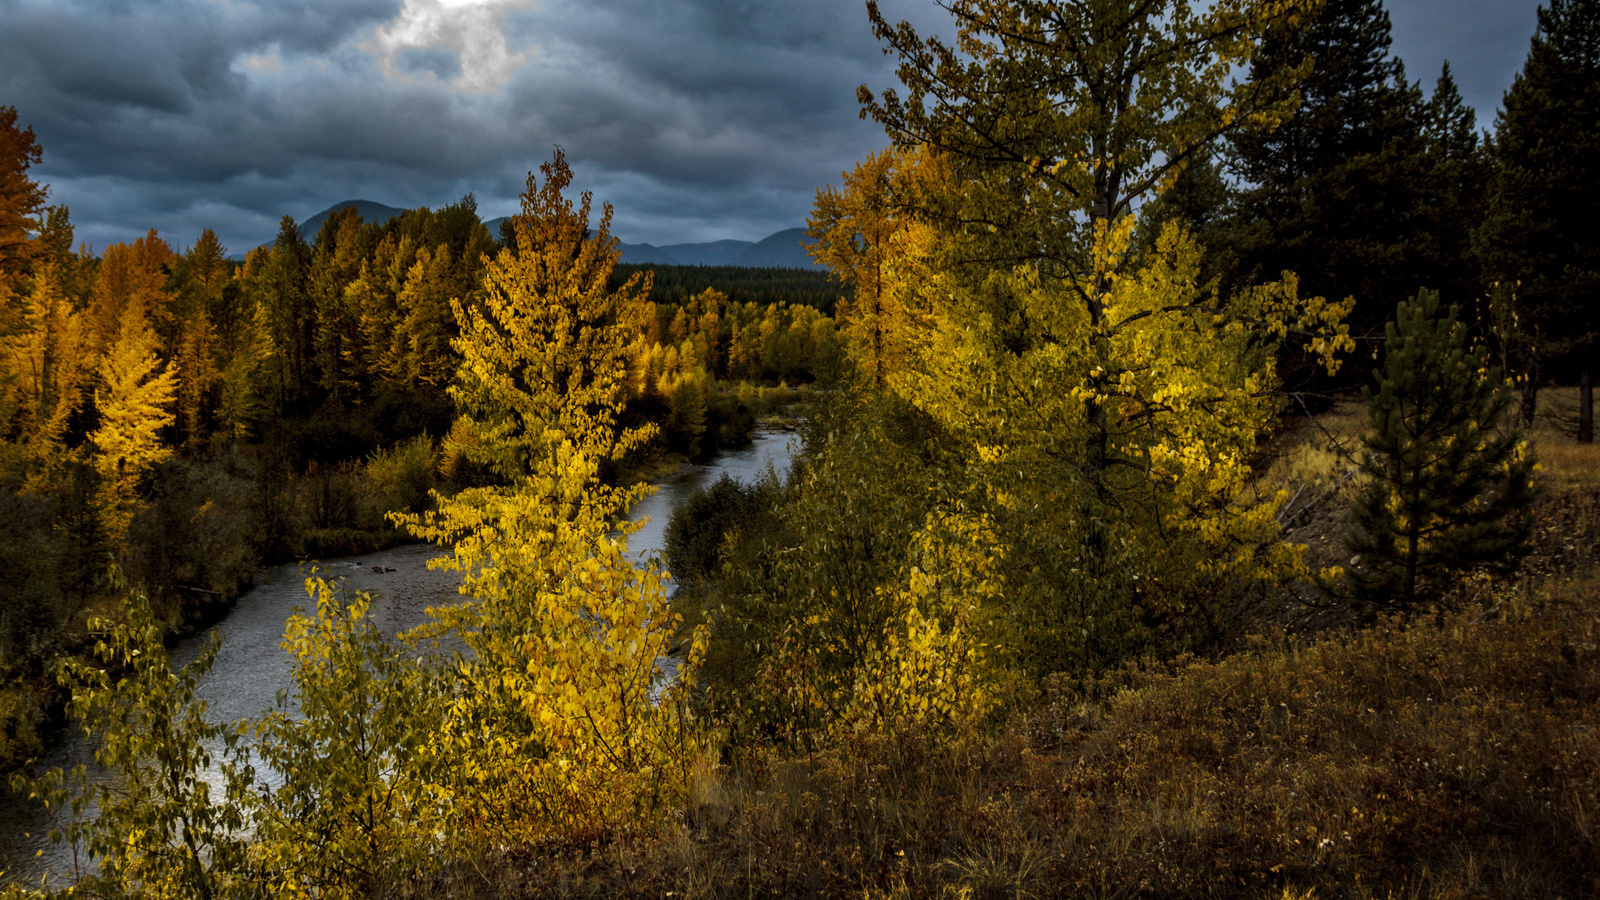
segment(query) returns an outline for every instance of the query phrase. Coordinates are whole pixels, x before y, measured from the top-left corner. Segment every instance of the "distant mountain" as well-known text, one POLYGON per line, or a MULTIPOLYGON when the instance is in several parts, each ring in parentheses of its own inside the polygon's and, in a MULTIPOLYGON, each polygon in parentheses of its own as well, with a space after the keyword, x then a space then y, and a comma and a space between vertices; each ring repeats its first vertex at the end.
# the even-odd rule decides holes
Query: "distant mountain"
POLYGON ((790 268, 809 269, 817 266, 803 247, 802 241, 806 240, 806 231, 802 228, 793 228, 778 232, 747 248, 730 265, 757 268, 790 268))
POLYGON ((308 242, 315 239, 324 222, 335 212, 347 208, 353 208, 360 214, 364 222, 382 224, 395 216, 402 214, 407 210, 365 200, 347 200, 335 204, 307 219, 298 226, 301 237, 308 242))
POLYGON ((741 253, 752 246, 752 242, 736 240, 722 240, 714 242, 665 245, 658 249, 685 265, 719 266, 726 265, 737 265, 734 261, 741 253))
POLYGON ((674 265, 683 265, 681 261, 663 249, 647 243, 639 244, 633 244, 621 243, 622 261, 631 264, 674 265))
POLYGON ((622 262, 630 264, 724 266, 759 268, 784 268, 811 269, 817 267, 800 243, 805 239, 805 229, 793 228, 778 232, 756 243, 734 240, 657 246, 649 244, 622 244, 622 262))
MULTIPOLYGON (((817 267, 800 243, 805 239, 805 229, 793 228, 778 232, 758 242, 731 240, 697 243, 684 243, 660 246, 647 243, 621 245, 623 263, 639 265, 730 266, 738 267, 812 269, 817 267)), ((300 223, 299 232, 306 241, 313 241, 325 221, 336 211, 353 207, 362 217, 364 222, 381 224, 407 211, 368 200, 348 200, 335 204, 300 223)), ((498 217, 484 223, 493 239, 499 240, 501 226, 510 217, 498 217)))

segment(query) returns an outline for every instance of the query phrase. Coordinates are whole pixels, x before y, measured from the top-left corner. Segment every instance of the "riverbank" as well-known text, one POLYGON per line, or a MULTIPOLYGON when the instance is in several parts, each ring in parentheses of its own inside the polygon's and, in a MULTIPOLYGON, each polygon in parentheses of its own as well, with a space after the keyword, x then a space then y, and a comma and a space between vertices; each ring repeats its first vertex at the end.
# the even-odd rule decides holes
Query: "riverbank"
MULTIPOLYGON (((386 521, 389 511, 426 509, 431 489, 452 490, 483 475, 421 436, 343 463, 301 458, 316 441, 239 444, 223 442, 158 467, 146 484, 147 505, 136 517, 121 551, 91 534, 77 538, 48 530, 59 513, 46 510, 35 516, 54 541, 88 540, 52 568, 104 568, 107 557, 118 556, 122 578, 145 589, 172 642, 207 628, 230 612, 234 600, 253 585, 258 568, 293 561, 335 558, 378 552, 415 540, 386 521)), ((52 675, 59 659, 82 655, 93 642, 84 625, 92 617, 115 616, 120 591, 102 572, 50 573, 35 580, 49 583, 37 589, 12 587, 23 601, 7 615, 8 628, 19 632, 18 650, 0 657, 0 781, 43 750, 53 729, 62 725, 65 698, 52 675), (68 578, 81 582, 78 601, 38 600, 63 593, 68 578)), ((809 386, 762 385, 719 384, 710 393, 705 417, 692 434, 681 433, 681 423, 608 474, 614 484, 666 481, 724 451, 749 446, 753 435, 766 427, 793 427, 813 393, 809 386)))
MULTIPOLYGON (((231 605, 225 618, 170 643, 173 666, 191 661, 213 631, 221 631, 227 638, 198 696, 206 702, 211 721, 230 722, 253 718, 273 707, 278 690, 288 688, 288 659, 279 648, 285 621, 293 607, 310 605, 304 586, 310 561, 295 561, 258 568, 255 587, 231 605)), ((378 551, 317 562, 319 574, 374 597, 369 619, 385 633, 394 634, 425 622, 427 607, 458 601, 456 573, 428 569, 428 561, 448 552, 432 544, 408 543, 378 551)), ((791 431, 760 429, 740 450, 723 452, 705 463, 681 465, 629 513, 634 520, 650 519, 630 540, 631 555, 640 560, 661 556, 663 531, 675 508, 698 487, 725 475, 737 479, 753 479, 769 469, 784 470, 799 440, 791 431)), ((12 821, 0 819, 0 870, 11 869, 10 880, 34 883, 45 865, 66 863, 51 856, 62 849, 43 840, 52 823, 38 809, 25 813, 18 797, 0 805, 12 821), (34 860, 34 851, 46 851, 43 861, 34 860)), ((46 739, 45 765, 93 764, 92 754, 77 740, 65 745, 58 730, 54 743, 46 739)))

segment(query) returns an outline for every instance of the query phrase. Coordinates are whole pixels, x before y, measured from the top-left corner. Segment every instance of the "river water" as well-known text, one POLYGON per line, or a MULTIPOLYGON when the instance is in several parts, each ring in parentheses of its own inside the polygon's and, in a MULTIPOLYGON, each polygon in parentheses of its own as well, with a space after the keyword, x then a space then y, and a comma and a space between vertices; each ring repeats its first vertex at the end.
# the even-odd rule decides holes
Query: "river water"
MULTIPOLYGON (((297 607, 315 607, 303 584, 311 566, 293 563, 259 569, 255 587, 240 597, 231 611, 218 623, 179 642, 169 655, 174 668, 193 661, 213 632, 220 632, 224 639, 209 676, 197 692, 211 721, 230 722, 257 717, 274 707, 278 690, 291 687, 289 661, 280 647, 285 622, 297 607)), ((422 544, 318 563, 319 575, 373 595, 371 621, 393 634, 425 622, 427 608, 453 602, 459 597, 456 573, 429 570, 426 562, 442 554, 438 546, 422 544)), ((749 447, 719 454, 707 465, 686 467, 682 472, 657 484, 657 491, 637 504, 629 517, 649 520, 629 541, 630 555, 645 561, 662 553, 665 528, 674 510, 695 490, 726 475, 750 483, 771 468, 781 474, 800 445, 796 435, 786 432, 758 432, 749 447)), ((55 880, 71 875, 72 861, 69 850, 46 839, 54 823, 41 807, 0 792, 0 883, 38 884, 42 875, 55 880)), ((68 732, 46 756, 42 765, 68 768, 83 763, 94 769, 92 749, 77 733, 68 732)))

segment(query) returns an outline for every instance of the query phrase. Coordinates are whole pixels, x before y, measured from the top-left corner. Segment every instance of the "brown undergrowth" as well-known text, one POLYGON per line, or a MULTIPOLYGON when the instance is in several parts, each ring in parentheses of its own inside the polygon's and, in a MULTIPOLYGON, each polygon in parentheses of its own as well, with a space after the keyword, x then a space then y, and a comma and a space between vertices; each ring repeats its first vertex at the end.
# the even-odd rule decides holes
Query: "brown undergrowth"
POLYGON ((1517 580, 1464 579, 1450 607, 1307 638, 1274 631, 1225 658, 1132 666, 1082 682, 1055 680, 990 733, 962 738, 862 735, 808 755, 762 749, 700 766, 690 808, 667 830, 502 852, 437 888, 454 896, 823 897, 1078 897, 1439 898, 1600 896, 1600 460, 1592 448, 1545 440, 1545 493, 1537 505, 1535 549, 1517 580))
POLYGON ((1299 648, 1262 645, 1221 661, 1126 669, 1085 684, 1060 684, 996 738, 952 742, 869 736, 808 756, 769 755, 702 770, 692 807, 671 833, 534 852, 512 865, 519 893, 531 896, 1277 897, 1315 890, 1324 897, 1587 897, 1600 890, 1600 582, 1591 576, 1515 588, 1492 615, 1471 609, 1411 624, 1394 621, 1299 648))

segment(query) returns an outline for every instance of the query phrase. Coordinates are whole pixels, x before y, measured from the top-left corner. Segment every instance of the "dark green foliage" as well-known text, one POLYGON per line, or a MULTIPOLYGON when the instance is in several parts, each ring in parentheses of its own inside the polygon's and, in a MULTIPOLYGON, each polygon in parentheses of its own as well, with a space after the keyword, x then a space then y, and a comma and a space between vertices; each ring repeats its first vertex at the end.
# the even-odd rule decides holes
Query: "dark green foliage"
POLYGON ((1379 0, 1330 0, 1308 27, 1271 33, 1252 66, 1251 78, 1261 79, 1312 60, 1312 70, 1299 87, 1303 103, 1291 119, 1273 132, 1243 132, 1232 142, 1230 165, 1246 184, 1225 237, 1237 255, 1227 280, 1234 286, 1271 280, 1287 269, 1301 276, 1301 294, 1339 298, 1356 296, 1353 333, 1375 332, 1392 313, 1394 298, 1410 295, 1422 281, 1415 241, 1423 165, 1423 104, 1420 90, 1406 80, 1402 64, 1390 54, 1390 21, 1379 0))
POLYGON ((747 485, 724 474, 716 483, 696 490, 675 509, 664 533, 664 561, 679 585, 700 585, 720 574, 731 539, 736 544, 742 528, 757 520, 763 508, 771 504, 776 486, 765 482, 747 485))
POLYGON ((1416 284, 1435 288, 1446 301, 1465 305, 1481 297, 1484 288, 1480 267, 1472 249, 1472 229, 1484 217, 1490 170, 1488 157, 1479 139, 1476 114, 1462 99, 1447 62, 1423 111, 1424 152, 1416 224, 1409 253, 1415 263, 1416 284))
POLYGON ((1488 278, 1517 286, 1521 326, 1537 340, 1542 374, 1581 380, 1583 371, 1591 371, 1600 323, 1600 241, 1593 217, 1600 206, 1600 51, 1600 3, 1595 0, 1555 0, 1539 12, 1539 28, 1522 72, 1505 96, 1491 149, 1494 171, 1487 214, 1475 238, 1488 278))
POLYGON ((74 858, 95 860, 65 894, 111 898, 162 897, 222 898, 251 895, 231 888, 246 871, 246 815, 257 784, 241 729, 209 721, 196 692, 214 662, 222 638, 214 634, 194 661, 173 670, 162 642, 163 629, 143 596, 131 593, 120 615, 127 621, 93 620, 95 661, 65 659, 57 676, 72 698, 68 712, 95 740, 96 777, 82 764, 67 772, 55 767, 36 780, 18 774, 10 784, 44 802, 62 819, 61 837, 74 848, 74 858))
POLYGON ((349 415, 363 415, 369 418, 371 428, 387 442, 406 440, 423 434, 440 435, 448 433, 455 416, 454 407, 445 390, 421 388, 410 391, 404 391, 392 385, 382 384, 375 389, 373 399, 364 408, 348 410, 349 415))
POLYGON ((293 420, 284 423, 285 430, 292 436, 295 463, 297 467, 311 463, 331 463, 360 458, 372 452, 386 441, 364 410, 350 409, 331 401, 321 406, 308 418, 293 420))
POLYGON ((1529 531, 1521 513, 1533 498, 1533 462, 1518 431, 1505 427, 1512 391, 1498 368, 1489 365, 1485 348, 1472 344, 1454 306, 1441 312, 1437 293, 1423 290, 1412 302, 1402 303, 1387 330, 1386 360, 1376 374, 1379 388, 1366 392, 1372 434, 1365 439, 1364 470, 1369 479, 1354 504, 1355 528, 1346 545, 1359 559, 1348 577, 1352 598, 1360 604, 1403 608, 1439 597, 1448 576, 1479 565, 1509 568, 1524 550, 1529 531))
POLYGON ((706 658, 703 682, 714 696, 737 695, 751 684, 762 652, 770 650, 776 617, 763 618, 753 593, 770 582, 773 561, 784 540, 780 511, 791 494, 777 478, 762 478, 749 485, 726 477, 694 493, 674 512, 664 534, 664 563, 681 587, 675 605, 701 608, 699 615, 686 614, 686 624, 708 623, 713 631, 706 658))
POLYGON ((921 453, 926 437, 923 419, 891 400, 837 397, 826 409, 817 409, 805 428, 806 445, 783 485, 771 478, 753 486, 717 485, 698 501, 711 526, 669 525, 668 562, 680 559, 691 577, 703 572, 715 579, 694 589, 703 596, 712 633, 703 679, 721 711, 742 708, 740 726, 763 734, 800 733, 819 723, 800 721, 777 685, 786 677, 769 669, 778 653, 814 652, 818 685, 848 684, 861 660, 878 644, 900 609, 892 591, 908 562, 913 536, 926 517, 932 471, 921 453))
POLYGON ((756 419, 755 413, 734 394, 719 393, 712 398, 706 409, 706 430, 701 439, 702 451, 742 446, 749 443, 756 419))
POLYGON ((292 217, 284 216, 280 223, 279 235, 271 249, 263 276, 259 282, 257 303, 265 308, 268 333, 277 352, 269 368, 272 374, 269 387, 281 408, 299 402, 310 386, 311 351, 315 320, 307 283, 312 251, 299 236, 298 229, 292 217))
POLYGON ((59 639, 59 624, 68 612, 62 600, 60 559, 64 549, 51 540, 50 523, 60 512, 59 498, 15 490, 12 485, 0 485, 0 571, 7 573, 0 587, 0 674, 46 658, 59 639))
POLYGON ((124 571, 128 577, 176 600, 175 607, 197 613, 202 605, 230 600, 248 587, 259 559, 249 540, 251 485, 233 459, 171 460, 158 467, 149 477, 149 502, 129 527, 129 547, 124 557, 124 571))
POLYGON ((837 300, 846 290, 830 272, 783 268, 753 268, 730 266, 685 266, 617 264, 612 275, 612 288, 623 283, 637 271, 653 271, 653 283, 649 300, 658 303, 681 304, 710 288, 715 288, 733 301, 768 305, 782 303, 809 305, 831 315, 837 300))
POLYGON ((316 318, 313 345, 318 383, 334 402, 358 397, 362 373, 359 364, 360 326, 359 311, 345 300, 345 288, 358 277, 363 262, 375 245, 373 230, 363 228, 360 215, 351 207, 334 212, 327 218, 316 236, 308 279, 312 310, 316 318))
POLYGON ((1236 262, 1236 253, 1227 231, 1230 206, 1233 201, 1233 192, 1223 173, 1222 167, 1212 152, 1198 156, 1180 173, 1172 188, 1154 201, 1142 213, 1139 234, 1143 252, 1151 250, 1165 225, 1171 221, 1181 224, 1202 243, 1207 251, 1202 261, 1202 280, 1207 280, 1230 269, 1236 262))

